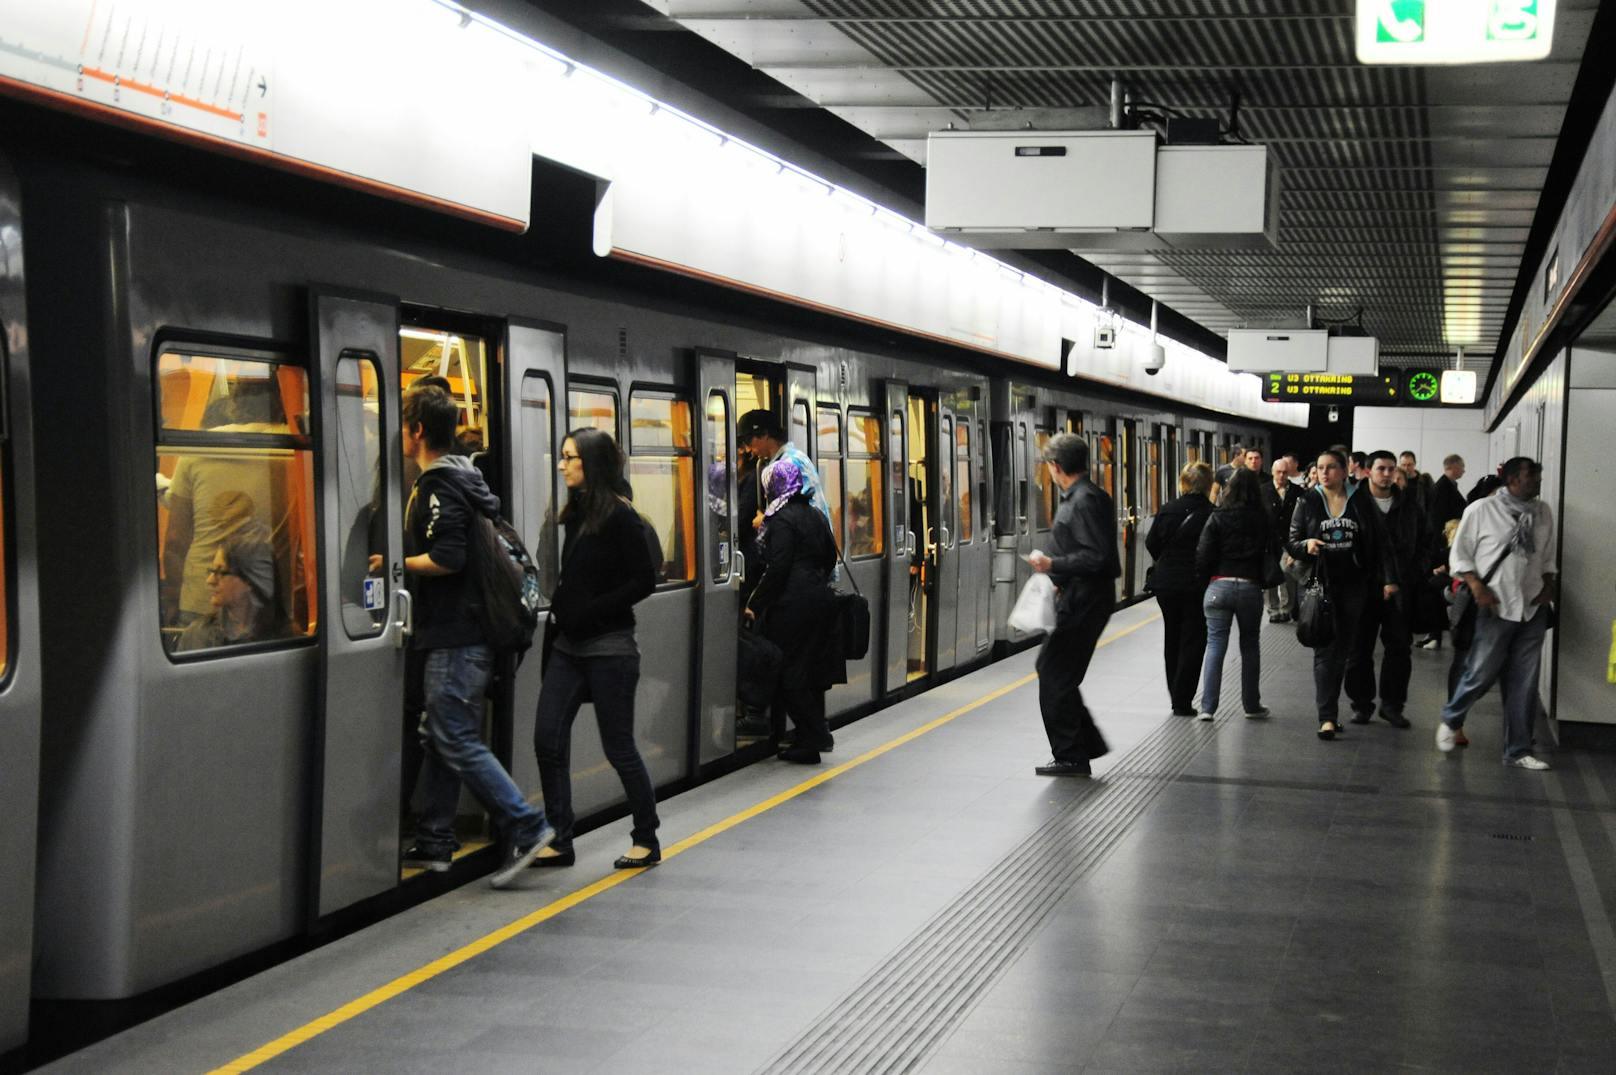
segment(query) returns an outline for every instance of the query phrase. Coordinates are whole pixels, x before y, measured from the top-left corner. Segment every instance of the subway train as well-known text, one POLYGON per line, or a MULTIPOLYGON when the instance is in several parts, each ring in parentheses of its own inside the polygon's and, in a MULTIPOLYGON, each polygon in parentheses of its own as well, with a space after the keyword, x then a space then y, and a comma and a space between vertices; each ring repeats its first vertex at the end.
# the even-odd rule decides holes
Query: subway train
MULTIPOLYGON (((146 998, 440 883, 400 867, 416 746, 405 699, 410 600, 400 566, 409 479, 399 447, 400 392, 423 375, 446 377, 462 412, 463 448, 483 469, 552 588, 557 571, 558 450, 569 429, 595 425, 619 438, 637 503, 663 547, 657 590, 636 608, 644 657, 636 735, 661 794, 769 757, 766 743, 737 733, 736 670, 743 570, 736 420, 751 409, 767 409, 820 469, 851 578, 872 605, 872 645, 828 699, 833 722, 844 723, 1025 645, 1004 626, 1030 551, 1046 542, 1055 498, 1039 450, 1060 430, 1088 439, 1095 478, 1117 505, 1121 603, 1139 598, 1147 562, 1142 539, 1186 460, 1224 461, 1234 443, 1272 445, 1275 427, 1050 372, 733 292, 594 261, 569 202, 519 238, 237 161, 52 116, 53 134, 24 135, 36 112, 9 104, 0 127, 0 315, 4 320, 4 754, 0 776, 0 846, 13 874, 0 899, 0 1052, 24 1040, 28 1003, 146 998), (210 617, 225 575, 245 576, 273 612, 274 630, 227 629, 210 617)), ((542 668, 533 658, 504 667, 488 702, 487 735, 521 786, 538 796, 531 736, 542 668)), ((595 825, 620 813, 622 794, 587 714, 577 724, 573 764, 578 813, 595 825)), ((453 882, 492 866, 486 818, 469 798, 459 820, 466 848, 453 882)))

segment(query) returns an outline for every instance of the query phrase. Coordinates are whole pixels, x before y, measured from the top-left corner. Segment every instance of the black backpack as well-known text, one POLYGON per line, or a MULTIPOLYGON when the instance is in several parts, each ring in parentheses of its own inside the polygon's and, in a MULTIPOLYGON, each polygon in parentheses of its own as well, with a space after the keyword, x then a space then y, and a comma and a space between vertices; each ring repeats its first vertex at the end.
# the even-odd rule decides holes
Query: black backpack
POLYGON ((538 569, 514 528, 505 519, 478 511, 473 528, 475 545, 473 582, 479 611, 479 620, 488 643, 496 652, 522 654, 530 647, 539 621, 539 610, 543 602, 538 569))

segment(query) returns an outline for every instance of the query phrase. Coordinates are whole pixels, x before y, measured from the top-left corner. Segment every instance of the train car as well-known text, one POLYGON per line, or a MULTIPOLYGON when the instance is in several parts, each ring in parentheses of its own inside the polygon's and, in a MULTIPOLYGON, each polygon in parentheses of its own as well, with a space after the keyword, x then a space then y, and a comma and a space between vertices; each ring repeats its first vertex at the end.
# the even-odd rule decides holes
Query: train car
MULTIPOLYGON (((571 428, 602 427, 624 446, 637 507, 654 525, 663 553, 656 591, 637 607, 643 664, 635 730, 662 795, 769 754, 737 719, 736 669, 746 530, 735 424, 748 410, 767 409, 821 470, 847 566, 842 583, 870 599, 873 644, 829 699, 833 720, 849 721, 1016 647, 1003 616, 1026 572, 1023 556, 1047 537, 1054 501, 1039 451, 1056 431, 1088 437, 1097 480, 1117 501, 1123 602, 1142 595, 1142 536, 1183 460, 1270 435, 1262 426, 1013 364, 704 287, 667 293, 652 273, 614 274, 535 254, 555 237, 493 242, 471 224, 411 229, 426 216, 185 149, 98 136, 79 120, 48 140, 11 136, 3 150, 18 179, 0 193, 9 273, 0 300, 9 342, 5 471, 8 661, 0 714, 15 730, 5 757, 6 844, 38 895, 9 888, 0 982, 14 1046, 27 1000, 116 1002, 145 996, 382 907, 423 880, 400 866, 419 751, 407 688, 411 602, 400 566, 410 480, 398 438, 400 394, 422 376, 443 376, 460 405, 462 448, 481 467, 540 564, 547 595, 558 573, 559 447, 571 428), (209 614, 224 550, 254 558, 270 628, 225 630, 209 614), (27 303, 10 249, 27 235, 27 303), (50 542, 34 549, 34 512, 56 521, 50 542)), ((542 668, 532 659, 505 667, 489 700, 486 734, 521 786, 538 796, 531 737, 542 668)), ((621 812, 622 795, 586 712, 574 732, 577 812, 594 824, 621 812)), ((469 798, 462 806, 460 881, 491 865, 487 819, 469 798)), ((8 104, 6 131, 28 110, 8 104)))

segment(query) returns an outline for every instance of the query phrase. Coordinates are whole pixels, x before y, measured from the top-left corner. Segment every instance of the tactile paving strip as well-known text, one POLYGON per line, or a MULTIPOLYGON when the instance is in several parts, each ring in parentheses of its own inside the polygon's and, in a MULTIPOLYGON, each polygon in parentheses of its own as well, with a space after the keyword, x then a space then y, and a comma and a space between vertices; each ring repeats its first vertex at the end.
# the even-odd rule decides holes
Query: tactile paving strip
MULTIPOLYGON (((1226 721, 1239 715, 1238 660, 1225 660, 1224 704, 1215 723, 1177 719, 1164 722, 1075 800, 1019 844, 886 959, 761 1070, 771 1073, 823 1072, 894 1073, 913 1071, 968 1013, 976 1001, 1020 955, 1049 913, 1079 879, 1094 869, 1153 800, 1174 779, 1226 721)), ((1266 685, 1272 669, 1294 668, 1298 650, 1292 631, 1263 626, 1262 680, 1266 685)), ((1162 674, 1154 659, 1150 671, 1162 674)))

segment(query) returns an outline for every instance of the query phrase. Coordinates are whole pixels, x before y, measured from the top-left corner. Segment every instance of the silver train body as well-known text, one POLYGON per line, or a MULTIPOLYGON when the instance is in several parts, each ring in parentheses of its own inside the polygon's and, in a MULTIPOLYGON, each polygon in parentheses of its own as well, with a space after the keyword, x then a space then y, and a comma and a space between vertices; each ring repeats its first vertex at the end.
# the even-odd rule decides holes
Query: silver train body
MULTIPOLYGON (((1221 460, 1233 442, 1268 444, 1271 429, 845 323, 709 288, 667 295, 655 274, 593 276, 522 261, 513 241, 388 205, 351 213, 367 200, 189 151, 129 149, 131 160, 83 144, 100 129, 70 125, 64 144, 0 146, 0 313, 5 329, 6 678, 0 692, 0 857, 12 870, 0 893, 0 1052, 24 1040, 29 1001, 116 1001, 143 996, 325 928, 420 883, 400 870, 401 790, 406 785, 405 651, 395 644, 409 605, 397 573, 405 499, 397 430, 400 384, 424 371, 446 370, 467 404, 505 511, 554 572, 555 459, 570 423, 607 422, 629 451, 637 497, 662 529, 668 579, 636 609, 643 660, 636 733, 658 789, 669 793, 767 754, 736 736, 735 675, 741 567, 734 425, 741 411, 761 402, 829 475, 853 578, 873 607, 872 649, 829 698, 833 719, 848 720, 1008 652, 1005 612, 1027 573, 1022 556, 1048 540, 1049 492, 1037 459, 1042 439, 1068 429, 1089 438, 1096 478, 1114 493, 1125 569, 1117 600, 1139 597, 1146 561, 1142 538, 1186 458, 1221 460), (166 559, 163 491, 176 459, 233 453, 280 459, 276 501, 302 499, 286 527, 302 628, 290 638, 180 653, 164 587, 182 567, 166 559), (227 368, 274 372, 284 411, 273 434, 202 428, 189 415, 221 392, 201 377, 227 368), (355 541, 387 563, 382 574, 353 570, 355 541)), ((538 796, 531 737, 541 670, 532 658, 502 677, 489 708, 489 737, 523 788, 538 796)), ((621 808, 622 794, 586 710, 577 724, 573 765, 578 815, 599 822, 621 808)))

